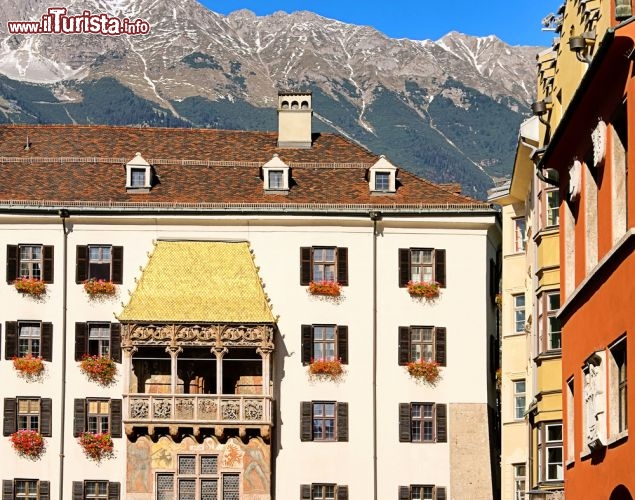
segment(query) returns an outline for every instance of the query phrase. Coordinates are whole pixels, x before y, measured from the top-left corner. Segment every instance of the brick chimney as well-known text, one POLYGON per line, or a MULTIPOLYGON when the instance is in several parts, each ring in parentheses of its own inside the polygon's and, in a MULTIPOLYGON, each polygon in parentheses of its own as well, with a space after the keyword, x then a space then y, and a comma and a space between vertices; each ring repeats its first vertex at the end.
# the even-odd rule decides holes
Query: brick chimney
POLYGON ((278 92, 278 147, 283 148, 310 148, 312 144, 312 134, 311 123, 312 117, 311 92, 278 92))

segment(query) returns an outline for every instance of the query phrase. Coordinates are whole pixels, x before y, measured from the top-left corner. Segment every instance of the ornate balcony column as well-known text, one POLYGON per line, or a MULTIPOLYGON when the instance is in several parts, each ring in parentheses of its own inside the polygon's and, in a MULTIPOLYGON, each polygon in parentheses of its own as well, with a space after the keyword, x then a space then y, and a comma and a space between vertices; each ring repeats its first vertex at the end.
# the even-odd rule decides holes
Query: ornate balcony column
POLYGON ((221 344, 216 343, 218 344, 210 350, 216 355, 217 364, 216 362, 216 394, 218 395, 222 394, 222 360, 224 356, 229 350, 221 344))
POLYGON ((177 345, 171 345, 166 348, 166 352, 170 353, 171 361, 171 394, 176 394, 178 382, 177 363, 178 354, 182 352, 182 348, 177 345))
POLYGON ((260 347, 256 349, 256 352, 261 355, 262 359, 262 394, 265 396, 269 396, 271 392, 271 382, 270 384, 271 376, 270 370, 271 364, 271 354, 273 351, 273 347, 266 346, 268 347, 260 347))
POLYGON ((131 392, 137 392, 136 390, 132 391, 130 387, 130 382, 132 370, 132 358, 133 354, 137 351, 137 347, 133 345, 122 345, 122 364, 123 380, 124 394, 127 394, 131 392))

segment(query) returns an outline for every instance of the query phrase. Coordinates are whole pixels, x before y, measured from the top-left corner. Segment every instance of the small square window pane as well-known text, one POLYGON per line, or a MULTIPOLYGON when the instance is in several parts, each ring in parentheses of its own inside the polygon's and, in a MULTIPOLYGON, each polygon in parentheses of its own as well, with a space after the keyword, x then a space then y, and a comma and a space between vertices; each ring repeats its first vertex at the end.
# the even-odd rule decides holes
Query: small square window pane
POLYGON ((195 456, 191 456, 187 455, 188 456, 179 456, 179 474, 196 474, 195 463, 195 456))

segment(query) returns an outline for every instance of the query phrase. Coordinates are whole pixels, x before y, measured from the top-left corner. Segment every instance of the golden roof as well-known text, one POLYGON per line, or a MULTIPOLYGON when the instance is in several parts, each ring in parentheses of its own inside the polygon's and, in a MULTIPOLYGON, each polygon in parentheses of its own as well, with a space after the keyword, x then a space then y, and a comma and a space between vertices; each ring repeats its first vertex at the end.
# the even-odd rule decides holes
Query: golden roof
POLYGON ((119 316, 119 320, 129 322, 157 322, 258 323, 271 323, 275 322, 247 242, 163 241, 159 241, 156 246, 129 302, 119 316))

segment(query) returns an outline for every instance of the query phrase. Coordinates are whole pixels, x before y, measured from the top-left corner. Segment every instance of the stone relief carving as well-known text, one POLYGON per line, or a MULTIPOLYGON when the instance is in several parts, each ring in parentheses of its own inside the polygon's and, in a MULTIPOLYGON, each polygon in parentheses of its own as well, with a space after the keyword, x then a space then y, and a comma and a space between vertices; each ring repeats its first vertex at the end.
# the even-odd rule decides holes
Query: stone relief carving
POLYGON ((129 324, 124 326, 122 337, 122 343, 125 348, 134 345, 177 345, 181 344, 219 346, 248 346, 273 348, 273 340, 274 328, 270 325, 176 325, 145 325, 129 324))

